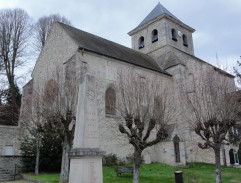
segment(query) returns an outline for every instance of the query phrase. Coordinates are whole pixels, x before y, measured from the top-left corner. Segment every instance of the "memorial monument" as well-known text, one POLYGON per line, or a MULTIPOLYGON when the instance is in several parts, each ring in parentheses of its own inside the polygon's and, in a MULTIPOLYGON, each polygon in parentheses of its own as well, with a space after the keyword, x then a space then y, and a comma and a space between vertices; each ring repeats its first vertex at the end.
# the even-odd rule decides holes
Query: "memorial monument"
POLYGON ((104 152, 99 149, 100 144, 99 139, 98 115, 97 111, 96 94, 96 85, 94 76, 84 75, 80 81, 80 85, 78 97, 77 110, 75 132, 74 139, 73 148, 70 153, 70 168, 69 183, 103 183, 102 162, 102 157, 104 152))

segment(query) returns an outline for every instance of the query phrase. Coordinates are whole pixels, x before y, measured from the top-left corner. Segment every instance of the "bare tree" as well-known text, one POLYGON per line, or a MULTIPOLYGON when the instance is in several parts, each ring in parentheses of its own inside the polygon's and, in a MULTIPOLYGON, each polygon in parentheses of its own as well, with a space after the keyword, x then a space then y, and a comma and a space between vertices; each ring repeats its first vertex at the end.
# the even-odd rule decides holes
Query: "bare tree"
MULTIPOLYGON (((139 183, 139 170, 141 162, 141 157, 142 151, 148 147, 152 146, 166 139, 168 131, 168 123, 174 118, 175 112, 173 102, 173 96, 171 91, 168 87, 168 82, 164 82, 158 75, 151 76, 145 75, 141 75, 137 74, 133 71, 123 71, 119 73, 116 85, 117 94, 116 109, 116 115, 120 117, 120 120, 118 120, 118 124, 119 130, 127 138, 129 142, 134 148, 134 166, 133 183, 139 183)), ((110 100, 114 101, 112 98, 110 100)))
POLYGON ((61 170, 60 179, 59 183, 63 183, 68 181, 69 167, 69 157, 68 155, 73 143, 74 132, 74 128, 76 116, 75 117, 76 110, 78 90, 77 78, 75 74, 75 65, 74 61, 69 61, 71 62, 66 63, 66 69, 58 67, 56 69, 56 75, 52 78, 56 78, 56 80, 50 79, 45 87, 43 99, 43 105, 47 122, 52 122, 58 132, 62 137, 63 140, 62 145, 63 149, 62 154, 61 170), (65 78, 63 77, 65 74, 65 78))
POLYGON ((12 99, 15 104, 16 100, 15 92, 16 88, 15 77, 15 68, 22 65, 24 61, 22 59, 26 54, 26 47, 28 42, 28 38, 30 34, 31 27, 30 18, 26 12, 22 9, 4 9, 0 11, 0 61, 1 69, 4 68, 4 72, 8 80, 10 91, 12 95, 12 99))
POLYGON ((71 22, 66 18, 65 17, 58 14, 52 14, 54 15, 44 16, 42 17, 38 19, 38 20, 34 27, 35 31, 34 46, 35 44, 36 50, 39 53, 42 49, 45 44, 47 38, 49 34, 50 30, 52 26, 55 21, 60 21, 58 22, 64 23, 68 25, 71 25, 71 22))
POLYGON ((221 173, 220 156, 220 151, 222 144, 228 141, 227 134, 231 127, 235 126, 238 116, 238 111, 240 111, 240 105, 238 101, 237 93, 235 91, 234 83, 233 78, 223 71, 216 69, 216 71, 207 69, 207 70, 197 73, 196 78, 191 84, 195 86, 194 92, 187 92, 186 98, 187 102, 187 109, 188 115, 186 115, 191 126, 196 133, 201 139, 198 146, 203 149, 207 149, 212 148, 215 154, 216 174, 216 183, 222 183, 221 173))

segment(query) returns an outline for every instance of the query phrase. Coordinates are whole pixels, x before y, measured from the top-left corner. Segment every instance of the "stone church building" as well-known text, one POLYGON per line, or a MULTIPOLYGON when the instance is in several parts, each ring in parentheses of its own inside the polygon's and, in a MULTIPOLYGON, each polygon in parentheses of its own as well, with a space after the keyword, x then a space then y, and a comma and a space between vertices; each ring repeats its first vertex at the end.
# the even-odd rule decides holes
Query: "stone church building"
MULTIPOLYGON (((126 47, 97 36, 59 22, 55 22, 51 30, 44 47, 40 54, 32 73, 32 79, 23 89, 23 94, 21 115, 23 115, 27 99, 31 99, 34 91, 43 92, 45 88, 50 80, 56 80, 57 67, 64 71, 63 78, 68 78, 74 76, 78 77, 85 72, 96 78, 98 98, 98 104, 100 139, 100 148, 108 154, 112 153, 123 159, 133 153, 131 145, 121 143, 115 138, 111 138, 108 133, 108 128, 105 123, 113 123, 116 117, 108 108, 108 104, 105 100, 106 95, 115 95, 115 87, 112 86, 116 79, 116 74, 120 68, 126 68, 133 69, 133 72, 152 74, 156 74, 163 80, 169 83, 173 87, 176 96, 180 96, 188 86, 188 82, 198 76, 196 72, 206 67, 216 72, 220 72, 220 70, 195 56, 192 34, 195 30, 181 21, 159 3, 156 6, 139 25, 128 33, 131 37, 132 43, 132 48, 126 47)), ((164 141, 144 151, 143 156, 145 163, 156 162, 160 162, 175 165, 184 165, 188 162, 203 162, 214 163, 215 160, 213 150, 203 150, 197 147, 197 135, 188 128, 184 118, 177 118, 171 125, 169 137, 164 141)), ((14 138, 9 137, 8 143, 0 141, 0 153, 4 156, 6 145, 13 155, 19 155, 19 145, 14 138)), ((236 159, 231 164, 239 164, 236 154, 239 147, 225 146, 227 164, 230 166, 230 160, 236 159)), ((225 77, 229 78, 235 90, 234 77, 226 72, 225 77)), ((183 113, 181 99, 176 101, 180 113, 183 113)), ((18 134, 21 127, 21 122, 19 127, 14 129, 18 134)))

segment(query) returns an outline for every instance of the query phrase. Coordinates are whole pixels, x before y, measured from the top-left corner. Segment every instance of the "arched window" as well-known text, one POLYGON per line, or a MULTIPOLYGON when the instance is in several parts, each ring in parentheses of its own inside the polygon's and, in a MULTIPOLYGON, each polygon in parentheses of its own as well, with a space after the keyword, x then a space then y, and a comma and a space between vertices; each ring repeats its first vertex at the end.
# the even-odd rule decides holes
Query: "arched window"
POLYGON ((113 88, 109 87, 106 91, 105 96, 105 104, 106 114, 108 114, 115 115, 116 113, 116 109, 115 111, 116 105, 116 94, 113 88))
POLYGON ((161 119, 162 115, 161 111, 164 109, 162 109, 163 105, 162 107, 163 102, 162 98, 160 96, 156 96, 158 97, 155 97, 154 106, 154 114, 156 118, 157 119, 161 119))
POLYGON ((188 92, 194 92, 195 90, 195 83, 194 76, 191 72, 188 76, 188 92))
POLYGON ((52 105, 55 101, 57 96, 58 96, 59 92, 59 88, 58 85, 55 80, 51 79, 52 80, 49 80, 45 86, 43 96, 43 100, 44 104, 48 107, 52 105))
POLYGON ((155 28, 152 32, 152 43, 156 42, 157 40, 158 42, 158 32, 155 28))
POLYGON ((172 40, 177 41, 177 37, 176 30, 174 29, 172 29, 172 40))
POLYGON ((144 46, 144 37, 142 35, 139 39, 139 49, 143 48, 144 46))
POLYGON ((180 149, 179 145, 180 139, 176 134, 175 137, 173 139, 174 145, 175 157, 175 161, 176 163, 180 163, 180 149))
POLYGON ((187 47, 188 47, 188 44, 186 35, 181 36, 183 37, 183 45, 187 47))

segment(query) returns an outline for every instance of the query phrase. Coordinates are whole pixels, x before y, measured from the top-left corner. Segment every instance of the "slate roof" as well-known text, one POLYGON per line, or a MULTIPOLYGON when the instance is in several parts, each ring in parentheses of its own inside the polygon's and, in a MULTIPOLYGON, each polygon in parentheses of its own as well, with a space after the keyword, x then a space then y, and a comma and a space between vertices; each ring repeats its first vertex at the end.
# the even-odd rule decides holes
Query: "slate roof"
POLYGON ((144 19, 135 29, 143 25, 156 18, 164 14, 166 14, 170 16, 175 19, 180 21, 179 19, 170 12, 163 6, 160 3, 160 1, 156 6, 144 19))
POLYGON ((159 2, 155 7, 144 19, 139 25, 128 33, 130 35, 132 35, 134 31, 146 24, 147 24, 153 20, 159 17, 166 16, 167 18, 170 17, 177 21, 182 26, 183 26, 192 32, 193 32, 196 30, 194 29, 189 26, 185 24, 181 21, 174 15, 170 12, 163 6, 159 2))
POLYGON ((140 52, 121 45, 105 39, 97 36, 78 29, 62 23, 58 22, 58 23, 68 34, 78 45, 79 47, 91 52, 93 52, 99 54, 125 62, 142 67, 155 71, 165 74, 170 76, 170 74, 163 69, 161 67, 153 58, 147 55, 140 52))
POLYGON ((156 60, 160 63, 160 64, 165 70, 172 67, 180 64, 184 66, 186 65, 172 52, 168 52, 163 54, 156 60))

